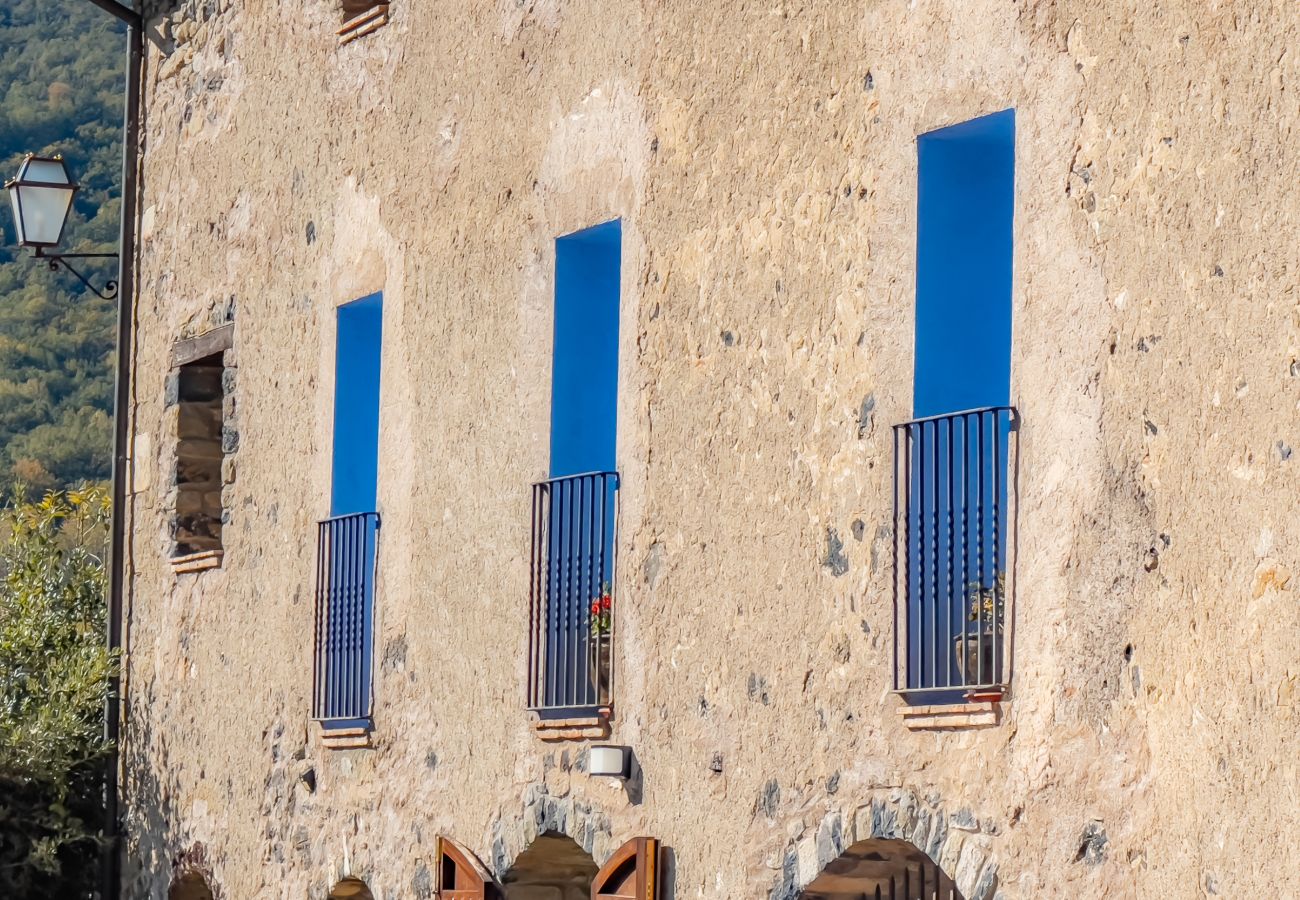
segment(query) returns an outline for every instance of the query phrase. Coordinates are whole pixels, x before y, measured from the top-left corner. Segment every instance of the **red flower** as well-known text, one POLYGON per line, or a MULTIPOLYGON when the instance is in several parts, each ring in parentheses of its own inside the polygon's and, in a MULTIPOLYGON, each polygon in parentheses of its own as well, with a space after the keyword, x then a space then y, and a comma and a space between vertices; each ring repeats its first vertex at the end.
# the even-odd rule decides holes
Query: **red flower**
POLYGON ((597 615, 600 613, 601 605, 599 601, 592 603, 591 611, 593 615, 597 615))
POLYGON ((602 598, 600 605, 603 610, 609 610, 611 606, 611 598, 607 595, 602 598))

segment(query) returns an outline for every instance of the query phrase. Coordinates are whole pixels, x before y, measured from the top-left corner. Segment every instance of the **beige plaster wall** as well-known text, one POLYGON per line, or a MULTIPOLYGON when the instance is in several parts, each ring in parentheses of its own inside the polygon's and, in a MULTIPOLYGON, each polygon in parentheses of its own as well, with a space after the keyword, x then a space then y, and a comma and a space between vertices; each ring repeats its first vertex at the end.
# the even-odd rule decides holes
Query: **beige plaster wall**
POLYGON ((667 888, 678 900, 789 897, 853 839, 896 834, 928 846, 970 896, 1195 898, 1300 895, 1300 776, 1297 771, 1297 472, 1300 437, 1299 7, 1289 2, 923 0, 714 2, 570 0, 393 0, 389 25, 340 48, 337 9, 328 0, 186 0, 151 6, 137 326, 126 742, 127 896, 160 899, 178 870, 207 872, 219 898, 322 898, 344 874, 364 878, 376 898, 430 897, 435 835, 452 834, 500 874, 540 829, 569 832, 602 861, 624 839, 651 833, 672 849, 667 888), (1018 110, 1013 395, 1022 415, 1014 693, 997 728, 915 733, 902 725, 890 687, 890 427, 910 416, 917 133, 1011 106, 1018 110), (624 223, 619 464, 623 475, 616 742, 633 745, 646 775, 640 798, 579 772, 584 746, 542 744, 523 709, 530 482, 546 474, 553 238, 619 216, 624 223), (335 306, 378 289, 385 299, 374 749, 326 751, 309 719, 315 521, 327 514, 335 306), (234 319, 236 454, 221 569, 175 576, 166 562, 171 435, 164 395, 170 342, 234 319), (824 566, 830 534, 843 541, 847 573, 824 566))

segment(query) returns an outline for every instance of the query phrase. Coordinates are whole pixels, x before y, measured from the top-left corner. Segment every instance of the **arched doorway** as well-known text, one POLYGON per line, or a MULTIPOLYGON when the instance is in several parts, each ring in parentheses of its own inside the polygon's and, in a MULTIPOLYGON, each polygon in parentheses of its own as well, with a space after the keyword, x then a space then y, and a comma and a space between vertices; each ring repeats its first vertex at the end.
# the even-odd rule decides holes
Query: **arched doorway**
POLYGON ((168 900, 214 900, 214 895, 205 878, 197 872, 189 872, 182 875, 174 881, 168 893, 168 900))
POLYGON ((799 896, 799 900, 965 900, 951 879, 929 856, 907 841, 891 839, 871 839, 852 844, 841 856, 829 863, 819 875, 799 896))
POLYGON ((447 900, 593 900, 660 900, 659 845, 654 838, 638 837, 620 846, 601 867, 574 840, 556 832, 546 832, 521 852, 498 885, 472 851, 441 835, 438 842, 438 896, 447 900))
POLYGON ((364 882, 354 877, 346 877, 337 883, 329 894, 328 900, 374 900, 373 896, 364 882))
POLYGON ((592 882, 599 870, 595 860, 572 839, 556 832, 549 832, 537 837, 516 859, 514 863, 502 877, 501 884, 506 900, 590 900, 592 882))

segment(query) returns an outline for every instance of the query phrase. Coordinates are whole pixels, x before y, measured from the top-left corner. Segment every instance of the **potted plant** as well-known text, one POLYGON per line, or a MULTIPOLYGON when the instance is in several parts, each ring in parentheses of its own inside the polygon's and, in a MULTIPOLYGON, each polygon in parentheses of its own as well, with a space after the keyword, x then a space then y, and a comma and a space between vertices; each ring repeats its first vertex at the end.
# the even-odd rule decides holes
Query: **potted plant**
POLYGON ((590 608, 590 631, 588 644, 589 654, 589 672, 591 683, 595 689, 597 702, 606 703, 609 695, 612 652, 612 606, 611 587, 608 582, 603 582, 599 597, 593 598, 590 608))
MULTIPOLYGON (((1001 673, 995 669, 995 650, 1000 644, 1005 625, 1006 572, 999 572, 990 585, 976 579, 967 585, 968 623, 967 629, 954 637, 954 649, 959 669, 965 683, 998 683, 1001 673)), ((999 653, 998 664, 1003 662, 999 653)))

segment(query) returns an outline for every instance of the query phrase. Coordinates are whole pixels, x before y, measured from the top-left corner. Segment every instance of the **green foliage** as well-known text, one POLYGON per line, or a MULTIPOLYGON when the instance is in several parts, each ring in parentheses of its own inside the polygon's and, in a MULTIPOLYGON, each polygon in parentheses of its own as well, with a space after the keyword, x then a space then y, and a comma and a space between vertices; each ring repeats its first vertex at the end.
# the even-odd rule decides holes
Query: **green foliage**
MULTIPOLYGON (((69 275, 47 271, 16 247, 13 220, 5 213, 0 263, 0 478, 19 477, 38 489, 108 478, 111 466, 112 373, 116 315, 114 301, 103 301, 69 275)), ((116 21, 84 0, 3 0, 0 4, 0 176, 12 178, 26 152, 62 153, 81 186, 65 236, 64 249, 70 252, 116 252, 120 204, 121 137, 125 39, 116 21)), ((84 266, 98 283, 117 276, 112 260, 84 266)))
POLYGON ((116 664, 104 643, 106 571, 103 561, 109 517, 108 498, 100 488, 48 493, 38 502, 14 501, 0 513, 0 663, 0 897, 85 897, 94 875, 100 828, 103 761, 109 749, 102 735, 103 698, 116 664))

